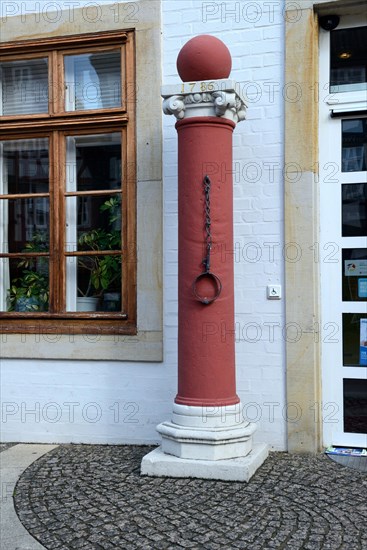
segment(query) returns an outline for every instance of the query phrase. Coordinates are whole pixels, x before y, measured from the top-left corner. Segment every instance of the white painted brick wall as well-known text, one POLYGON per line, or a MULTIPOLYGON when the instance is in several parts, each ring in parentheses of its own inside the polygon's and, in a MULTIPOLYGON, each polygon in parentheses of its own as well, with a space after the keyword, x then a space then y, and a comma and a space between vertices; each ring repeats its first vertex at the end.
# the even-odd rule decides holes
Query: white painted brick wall
MULTIPOLYGON (((252 414, 251 418, 259 423, 257 439, 267 441, 277 448, 285 448, 286 423, 284 419, 285 395, 285 344, 282 332, 284 321, 284 302, 266 301, 266 285, 274 282, 283 284, 284 271, 281 251, 283 244, 283 189, 281 168, 283 164, 283 107, 282 103, 284 30, 283 2, 241 2, 207 2, 195 1, 189 4, 180 2, 179 12, 173 16, 166 8, 176 3, 168 0, 163 2, 164 7, 163 16, 164 25, 163 40, 163 76, 165 84, 177 82, 176 65, 177 54, 186 41, 196 34, 212 34, 225 42, 229 48, 233 57, 232 77, 243 84, 243 89, 253 93, 248 105, 248 120, 237 125, 234 136, 234 188, 236 319, 238 325, 236 351, 238 393, 244 406, 244 411, 252 414), (256 17, 245 9, 256 3, 258 12, 256 17), (277 323, 272 341, 269 327, 265 323, 277 323), (269 254, 274 242, 280 244, 274 248, 274 258, 269 254), (248 408, 248 403, 255 403, 257 408, 248 408), (274 406, 274 419, 269 412, 274 406), (264 163, 272 163, 268 168, 264 163), (254 326, 251 333, 251 322, 254 326)), ((169 202, 170 186, 176 184, 175 180, 165 178, 165 212, 177 213, 176 204, 169 202)), ((167 115, 163 120, 165 135, 170 134, 175 121, 167 115)), ((171 255, 169 237, 166 232, 165 245, 166 255, 171 255)), ((164 158, 166 151, 166 140, 164 146, 164 158)))
MULTIPOLYGON (((266 285, 270 283, 284 284, 283 251, 283 190, 282 175, 283 155, 283 58, 284 38, 283 1, 225 1, 215 2, 163 0, 163 79, 165 84, 177 83, 176 62, 177 54, 186 41, 198 34, 212 34, 225 42, 233 55, 232 78, 242 83, 249 96, 247 120, 238 124, 234 136, 235 273, 237 338, 236 350, 238 394, 250 419, 258 422, 257 440, 265 441, 277 449, 286 449, 285 364, 284 317, 284 301, 267 301, 266 285), (273 335, 268 323, 274 323, 273 335)), ((136 443, 157 442, 156 423, 169 418, 176 387, 177 331, 177 146, 174 118, 162 115, 164 135, 164 152, 163 163, 164 187, 164 363, 153 364, 68 361, 45 361, 3 360, 1 377, 3 402, 1 436, 3 441, 114 443, 136 443)), ((234 256, 224 250, 224 261, 234 256)), ((79 5, 87 4, 90 0, 79 0, 79 5)), ((50 2, 38 0, 41 6, 50 2)), ((38 5, 29 1, 27 7, 38 5)))

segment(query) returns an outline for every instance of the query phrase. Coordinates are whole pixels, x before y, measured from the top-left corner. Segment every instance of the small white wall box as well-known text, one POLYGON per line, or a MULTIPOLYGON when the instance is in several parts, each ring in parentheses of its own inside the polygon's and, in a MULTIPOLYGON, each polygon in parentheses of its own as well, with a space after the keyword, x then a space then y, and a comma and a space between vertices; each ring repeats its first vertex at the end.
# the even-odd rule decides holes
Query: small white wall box
POLYGON ((280 300, 281 298, 281 285, 268 285, 267 288, 267 298, 269 299, 280 300))

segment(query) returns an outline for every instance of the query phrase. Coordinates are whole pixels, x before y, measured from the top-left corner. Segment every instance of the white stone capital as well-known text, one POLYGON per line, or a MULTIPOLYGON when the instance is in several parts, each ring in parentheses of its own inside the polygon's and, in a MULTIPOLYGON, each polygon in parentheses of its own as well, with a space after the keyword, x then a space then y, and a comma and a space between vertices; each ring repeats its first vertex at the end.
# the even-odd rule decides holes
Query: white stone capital
POLYGON ((163 107, 164 114, 172 114, 179 120, 193 117, 214 116, 221 118, 225 118, 236 123, 245 119, 246 113, 246 102, 237 83, 231 80, 215 80, 211 81, 201 81, 185 83, 162 87, 163 107))

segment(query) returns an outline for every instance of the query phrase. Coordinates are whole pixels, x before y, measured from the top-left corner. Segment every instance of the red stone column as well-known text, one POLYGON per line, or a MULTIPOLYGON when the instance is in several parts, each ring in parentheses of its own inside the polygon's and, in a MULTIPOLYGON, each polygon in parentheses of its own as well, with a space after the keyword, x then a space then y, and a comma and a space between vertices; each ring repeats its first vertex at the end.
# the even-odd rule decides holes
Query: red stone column
POLYGON ((177 66, 183 82, 162 88, 164 113, 177 117, 178 149, 178 273, 178 392, 175 399, 171 420, 158 425, 157 430, 162 437, 162 446, 145 456, 142 462, 142 474, 155 476, 196 477, 244 481, 249 479, 269 453, 265 444, 253 445, 252 436, 257 426, 243 417, 239 398, 236 393, 235 364, 234 271, 232 167, 232 136, 236 123, 244 119, 246 107, 234 81, 228 79, 231 67, 231 58, 227 48, 219 39, 203 35, 190 40, 182 49, 178 57, 177 66), (211 253, 210 271, 198 281, 194 292, 193 285, 198 276, 205 271, 203 261, 207 253, 204 176, 210 177, 210 215, 211 253), (211 301, 217 291, 214 275, 220 279, 221 290, 216 300, 211 301))
MULTIPOLYGON (((178 256, 178 325, 178 393, 174 402, 182 405, 197 406, 226 406, 238 403, 239 399, 236 394, 235 369, 234 283, 233 254, 233 202, 232 179, 232 135, 235 123, 228 119, 208 116, 188 118, 177 122, 178 142, 178 221, 179 227, 178 256), (210 197, 212 246, 210 270, 221 279, 222 290, 217 300, 208 305, 203 304, 194 297, 193 286, 194 279, 204 270, 203 261, 206 253, 205 244, 205 200, 203 180, 207 174, 211 181, 210 197)), ((215 290, 210 279, 203 278, 200 284, 200 294, 211 296, 215 290)))

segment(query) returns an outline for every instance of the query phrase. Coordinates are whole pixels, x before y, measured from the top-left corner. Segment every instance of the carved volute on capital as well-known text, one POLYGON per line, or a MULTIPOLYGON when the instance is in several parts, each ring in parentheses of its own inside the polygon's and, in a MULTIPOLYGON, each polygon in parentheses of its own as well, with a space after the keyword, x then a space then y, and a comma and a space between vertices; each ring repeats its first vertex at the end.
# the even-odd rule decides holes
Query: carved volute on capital
POLYGON ((184 96, 178 95, 173 95, 164 99, 163 104, 163 111, 165 114, 174 115, 177 120, 184 118, 185 110, 184 100, 184 96))
POLYGON ((246 105, 236 93, 218 91, 212 93, 213 98, 215 98, 215 107, 216 115, 231 119, 235 122, 238 122, 245 119, 246 113, 246 105))

